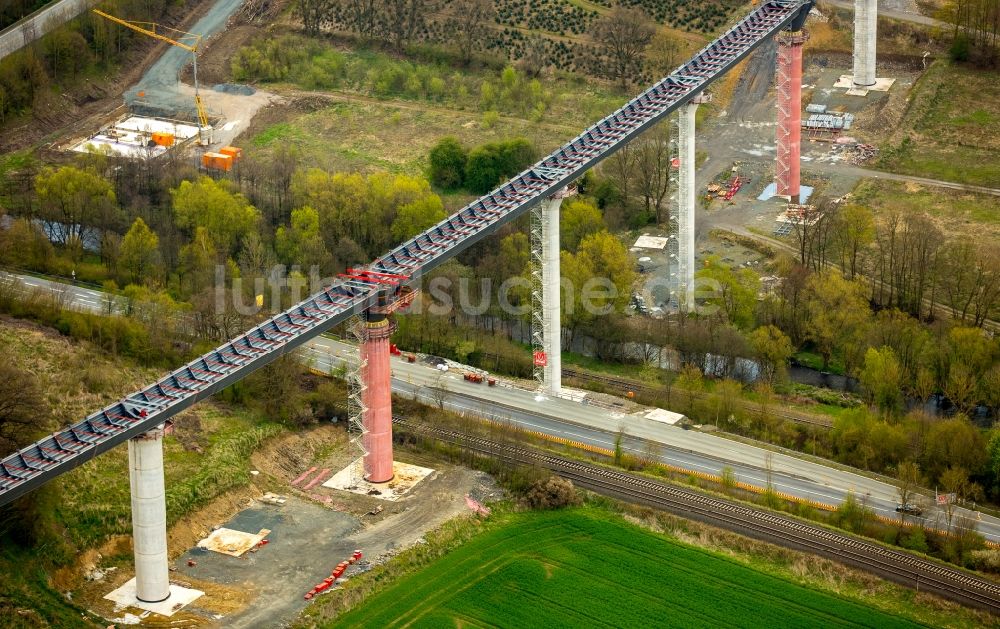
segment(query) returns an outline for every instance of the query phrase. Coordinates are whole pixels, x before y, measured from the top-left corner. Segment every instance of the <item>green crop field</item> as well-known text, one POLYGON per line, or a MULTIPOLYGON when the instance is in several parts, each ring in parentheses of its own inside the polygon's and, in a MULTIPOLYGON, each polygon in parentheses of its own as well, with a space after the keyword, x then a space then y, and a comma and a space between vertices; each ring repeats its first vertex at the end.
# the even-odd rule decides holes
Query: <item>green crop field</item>
POLYGON ((639 528, 593 507, 561 511, 507 515, 508 523, 478 536, 426 568, 396 582, 337 620, 336 627, 585 627, 608 626, 637 627, 909 627, 915 624, 854 602, 802 586, 757 571, 722 556, 690 547, 639 528))

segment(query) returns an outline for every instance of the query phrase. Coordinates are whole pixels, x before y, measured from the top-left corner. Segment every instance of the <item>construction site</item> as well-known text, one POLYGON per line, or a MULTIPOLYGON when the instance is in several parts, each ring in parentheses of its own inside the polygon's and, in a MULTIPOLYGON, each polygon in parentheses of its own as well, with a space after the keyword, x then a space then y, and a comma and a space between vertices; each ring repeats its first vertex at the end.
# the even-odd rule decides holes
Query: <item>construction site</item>
POLYGON ((239 161, 242 150, 228 144, 247 127, 257 111, 273 99, 272 95, 244 85, 216 84, 206 94, 198 80, 198 55, 204 43, 224 29, 227 22, 244 4, 233 0, 216 4, 186 32, 152 23, 128 21, 96 9, 92 12, 120 28, 124 28, 170 46, 124 95, 124 104, 114 112, 117 117, 101 123, 100 128, 83 137, 74 138, 62 145, 63 149, 81 153, 91 152, 143 160, 161 158, 170 151, 192 160, 204 171, 230 172, 239 161), (192 86, 182 84, 181 75, 191 71, 192 86))

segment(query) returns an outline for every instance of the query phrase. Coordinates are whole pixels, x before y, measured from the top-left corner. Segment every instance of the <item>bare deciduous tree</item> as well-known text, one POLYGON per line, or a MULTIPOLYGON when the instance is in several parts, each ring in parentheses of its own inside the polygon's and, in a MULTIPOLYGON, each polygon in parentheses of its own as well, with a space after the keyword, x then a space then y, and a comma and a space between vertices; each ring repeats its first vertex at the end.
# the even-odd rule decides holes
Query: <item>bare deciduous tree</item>
POLYGON ((378 16, 379 0, 341 0, 341 9, 345 16, 346 27, 363 37, 375 37, 376 29, 378 22, 378 16))
MULTIPOLYGON (((899 498, 900 504, 904 506, 912 504, 917 494, 917 490, 922 482, 922 477, 918 465, 912 461, 904 461, 897 466, 896 480, 897 494, 899 498)), ((900 510, 900 520, 901 524, 905 522, 905 518, 907 514, 905 510, 900 510)))
POLYGON ((295 9, 296 16, 302 21, 305 31, 309 34, 315 36, 319 34, 323 26, 332 21, 332 13, 335 6, 334 0, 298 0, 295 9))
POLYGON ((664 223, 665 198, 669 189, 670 164, 671 160, 669 145, 669 124, 664 122, 649 130, 638 143, 635 165, 637 193, 643 198, 646 212, 655 214, 657 223, 664 223))
POLYGON ((387 36, 396 50, 402 50, 403 46, 414 39, 425 20, 427 9, 428 0, 381 0, 381 20, 387 36))
POLYGON ((654 21, 639 9, 618 7, 595 24, 592 31, 592 36, 597 52, 596 62, 608 78, 618 82, 622 90, 628 89, 631 81, 641 73, 643 56, 652 39, 655 30, 654 21))
POLYGON ((492 0, 457 0, 451 3, 453 17, 448 20, 449 31, 458 48, 461 59, 464 63, 468 63, 471 59, 473 53, 482 46, 490 33, 495 17, 494 5, 492 0))
POLYGON ((1 363, 0 368, 0 455, 5 455, 30 442, 35 433, 47 423, 47 408, 31 375, 8 363, 1 363))

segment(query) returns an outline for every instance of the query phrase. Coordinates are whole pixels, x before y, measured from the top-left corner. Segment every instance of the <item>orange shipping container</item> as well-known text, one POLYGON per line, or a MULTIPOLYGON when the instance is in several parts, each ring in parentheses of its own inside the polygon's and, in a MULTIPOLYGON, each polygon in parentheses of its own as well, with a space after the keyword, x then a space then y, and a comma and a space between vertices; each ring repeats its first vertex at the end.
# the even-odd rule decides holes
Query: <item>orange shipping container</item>
POLYGON ((161 146, 168 147, 172 146, 175 141, 175 137, 173 134, 164 132, 155 132, 151 134, 151 138, 154 143, 161 146))
POLYGON ((219 149, 219 153, 231 156, 234 161, 238 161, 241 157, 242 149, 237 147, 229 146, 224 146, 219 149))
POLYGON ((231 171, 233 160, 232 156, 219 153, 207 152, 202 155, 202 166, 209 169, 227 171, 231 171))

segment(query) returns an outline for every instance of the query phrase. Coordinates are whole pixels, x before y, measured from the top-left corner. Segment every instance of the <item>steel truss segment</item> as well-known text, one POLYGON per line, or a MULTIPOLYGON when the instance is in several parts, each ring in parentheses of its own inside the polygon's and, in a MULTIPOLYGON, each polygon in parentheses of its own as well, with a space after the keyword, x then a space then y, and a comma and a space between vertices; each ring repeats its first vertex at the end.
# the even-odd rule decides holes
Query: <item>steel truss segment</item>
MULTIPOLYGON (((667 116, 716 79, 776 32, 801 21, 800 16, 811 8, 812 0, 766 0, 686 63, 619 109, 517 176, 421 234, 389 251, 371 266, 387 272, 405 266, 408 274, 398 284, 413 287, 424 274, 540 203, 653 124, 667 116), (453 235, 446 244, 431 237, 451 228, 453 235), (459 235, 454 220, 472 228, 459 235)), ((125 429, 102 420, 102 410, 60 432, 63 443, 50 437, 29 448, 30 456, 43 462, 42 444, 51 443, 69 454, 59 463, 49 461, 44 471, 28 469, 20 452, 0 460, 0 505, 5 504, 94 456, 160 424, 192 404, 211 395, 267 363, 374 304, 381 285, 377 282, 340 279, 336 283, 283 313, 207 354, 204 358, 176 370, 143 392, 150 393, 173 391, 178 397, 147 412, 146 418, 137 418, 125 429), (81 444, 78 452, 66 447, 69 442, 81 444), (299 317, 311 320, 309 324, 296 323, 299 317), (96 426, 103 421, 110 429, 96 426)), ((103 410, 129 415, 121 402, 103 410)))

